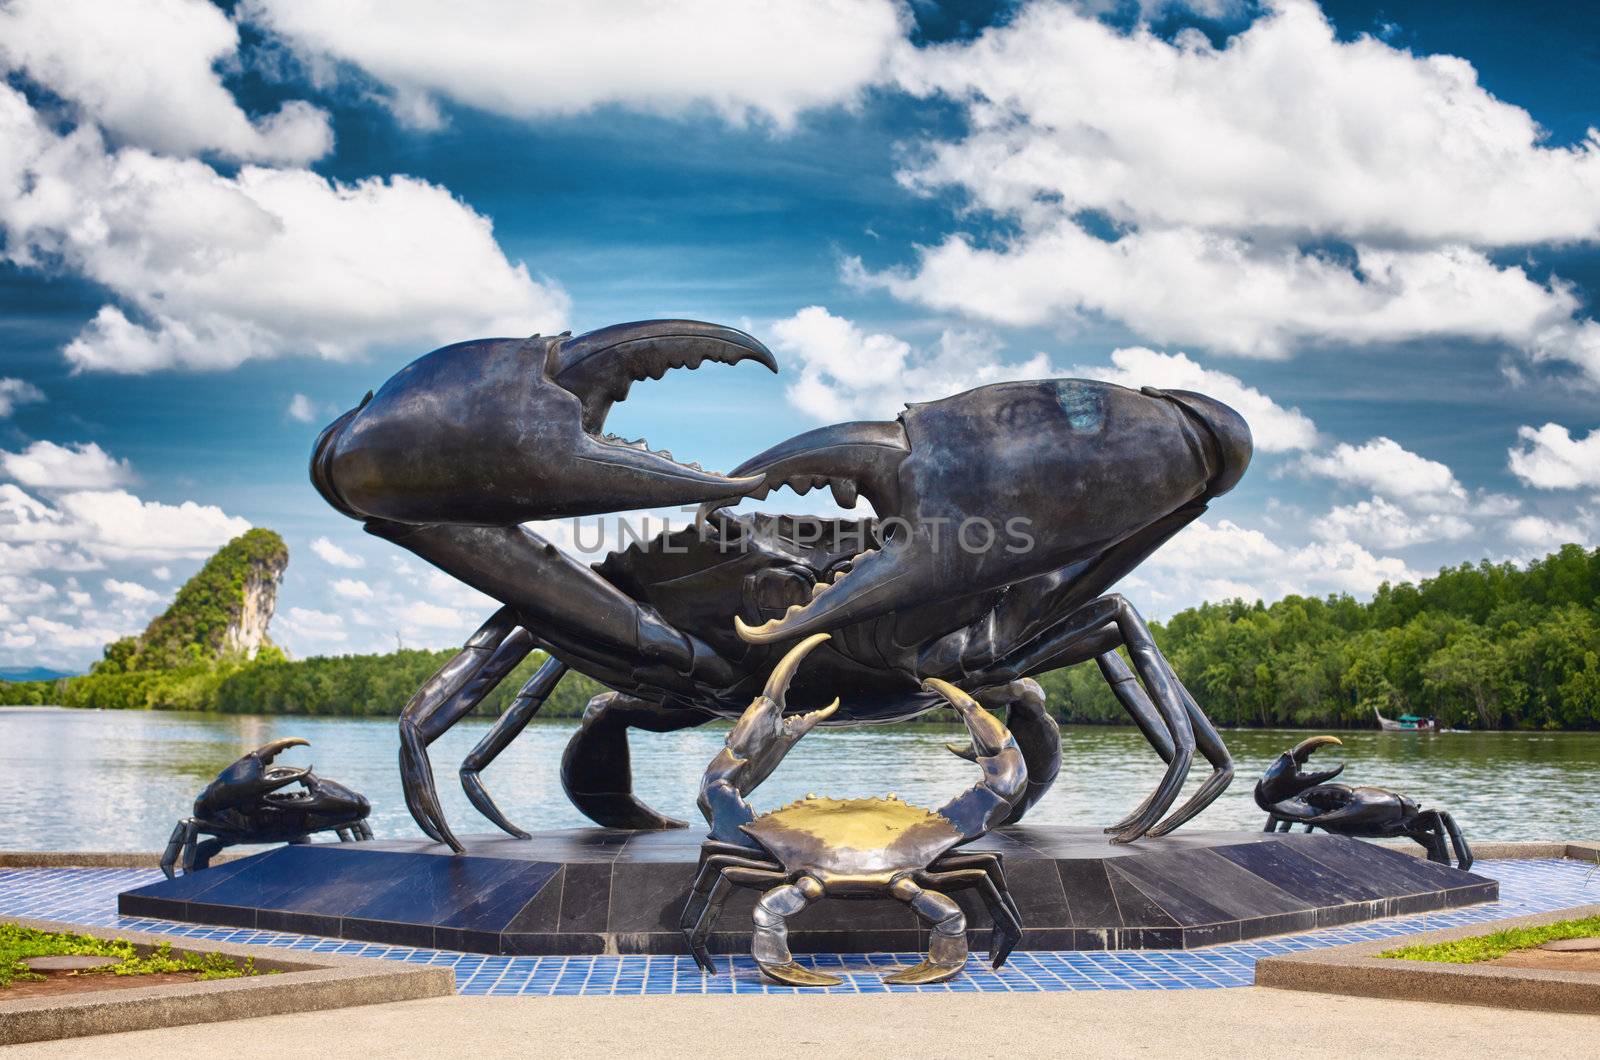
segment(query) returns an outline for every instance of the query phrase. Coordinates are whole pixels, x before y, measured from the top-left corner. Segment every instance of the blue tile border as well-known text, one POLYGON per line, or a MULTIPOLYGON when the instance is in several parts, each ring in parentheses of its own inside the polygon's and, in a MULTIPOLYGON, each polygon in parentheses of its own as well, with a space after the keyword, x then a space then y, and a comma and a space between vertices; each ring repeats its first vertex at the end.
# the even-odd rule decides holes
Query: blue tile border
POLYGON ((116 894, 160 878, 154 870, 69 868, 0 870, 0 914, 56 920, 83 925, 155 932, 178 937, 259 945, 453 967, 459 994, 479 996, 605 996, 927 992, 936 993, 1210 989, 1252 985, 1256 960, 1263 956, 1402 936, 1435 929, 1481 923, 1600 902, 1600 877, 1592 865, 1566 859, 1480 861, 1473 871, 1500 881, 1501 899, 1492 903, 1188 951, 1018 951, 1003 969, 989 969, 976 954, 958 980, 926 987, 887 986, 878 977, 921 958, 918 954, 896 953, 800 955, 799 963, 844 976, 844 985, 823 989, 798 990, 765 982, 748 956, 729 958, 717 957, 721 975, 704 976, 689 957, 672 955, 507 957, 349 941, 254 929, 222 928, 124 916, 116 913, 116 894))

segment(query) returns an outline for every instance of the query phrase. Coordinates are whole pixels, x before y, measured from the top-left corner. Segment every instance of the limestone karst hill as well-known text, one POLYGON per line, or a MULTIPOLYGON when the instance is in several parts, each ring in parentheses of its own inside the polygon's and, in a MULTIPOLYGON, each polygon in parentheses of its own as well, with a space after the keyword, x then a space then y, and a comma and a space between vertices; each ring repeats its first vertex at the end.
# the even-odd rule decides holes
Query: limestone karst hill
POLYGON ((240 535, 221 548, 180 588, 171 605, 137 637, 125 637, 106 646, 104 659, 93 667, 96 673, 177 669, 222 658, 254 659, 263 647, 272 644, 266 634, 289 557, 284 540, 272 530, 257 528, 240 535))

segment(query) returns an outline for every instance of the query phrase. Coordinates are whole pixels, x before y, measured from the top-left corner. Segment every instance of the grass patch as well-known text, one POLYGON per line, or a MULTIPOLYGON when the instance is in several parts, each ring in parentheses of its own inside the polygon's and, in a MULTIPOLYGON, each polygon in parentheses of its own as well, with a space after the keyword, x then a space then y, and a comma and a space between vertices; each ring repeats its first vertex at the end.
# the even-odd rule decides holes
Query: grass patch
POLYGON ((133 943, 120 939, 107 940, 79 934, 46 932, 0 922, 0 989, 16 981, 45 979, 42 975, 29 971, 22 962, 31 957, 65 955, 118 957, 121 963, 75 974, 110 974, 120 976, 168 973, 193 973, 201 981, 259 975, 250 958, 240 962, 219 953, 173 955, 169 943, 162 942, 152 953, 140 954, 133 943))
POLYGON ((1534 947, 1550 941, 1600 936, 1600 916, 1564 921, 1540 927, 1508 929, 1451 942, 1403 947, 1381 953, 1380 957, 1409 960, 1455 963, 1475 963, 1494 959, 1513 951, 1534 947))

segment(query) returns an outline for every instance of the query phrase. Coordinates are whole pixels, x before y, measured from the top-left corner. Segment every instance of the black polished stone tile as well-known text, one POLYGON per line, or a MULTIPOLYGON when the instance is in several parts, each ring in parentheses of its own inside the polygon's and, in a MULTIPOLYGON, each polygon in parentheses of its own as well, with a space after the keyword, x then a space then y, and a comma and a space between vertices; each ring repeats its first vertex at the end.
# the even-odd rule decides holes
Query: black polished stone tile
POLYGON ((435 944, 435 930, 432 924, 404 923, 376 919, 351 917, 340 919, 340 938, 393 945, 432 948, 435 944))
POLYGON ((540 863, 510 862, 478 857, 443 857, 405 856, 406 865, 398 866, 389 887, 376 889, 364 898, 341 896, 333 881, 328 881, 321 897, 297 902, 298 908, 314 911, 337 911, 346 916, 389 921, 438 923, 451 921, 453 916, 464 907, 477 907, 479 896, 493 891, 504 881, 540 873, 540 863))
MULTIPOLYGON (((513 932, 509 931, 500 936, 500 953, 507 955, 542 955, 555 954, 578 955, 594 955, 606 952, 606 936, 596 933, 513 932)), ((637 952, 664 952, 659 949, 649 949, 637 952)))
POLYGON ((536 891, 531 891, 524 905, 504 926, 503 933, 539 933, 552 934, 558 932, 562 899, 565 888, 565 873, 570 866, 560 866, 536 891))
POLYGON ((704 827, 697 822, 688 828, 630 832, 626 834, 626 842, 617 856, 618 861, 668 862, 685 861, 697 862, 705 833, 704 827))
POLYGON ((691 863, 674 865, 646 862, 618 862, 613 865, 610 906, 610 930, 620 933, 676 930, 683 906, 692 884, 695 866, 691 863))
MULTIPOLYGON (((1024 926, 1023 940, 1016 949, 1049 950, 1069 950, 1081 948, 1078 944, 1079 932, 1071 928, 1059 927, 1032 928, 1024 926)), ((985 940, 985 948, 973 947, 974 953, 987 953, 985 940)))
POLYGON ((499 933, 538 895, 548 888, 556 885, 552 883, 563 867, 552 863, 519 861, 507 863, 512 866, 512 871, 476 896, 439 920, 439 927, 499 933))
POLYGON ((1116 870, 1113 865, 1107 864, 1105 868, 1106 878, 1116 903, 1121 926, 1125 928, 1134 928, 1176 926, 1179 922, 1147 895, 1133 882, 1116 870))
POLYGON ((612 868, 610 864, 575 863, 565 866, 559 915, 559 932, 604 932, 608 925, 612 868))
POLYGON ((301 903, 302 896, 323 894, 330 885, 354 898, 388 885, 393 879, 393 874, 409 863, 411 856, 372 852, 335 851, 334 846, 352 847, 359 844, 289 845, 274 851, 249 871, 235 873, 204 891, 198 898, 209 904, 289 909, 339 914, 339 908, 306 910, 301 903))
POLYGON ((1317 922, 1317 910, 1312 909, 1303 910, 1242 919, 1239 923, 1241 929, 1240 938, 1253 938, 1302 932, 1311 930, 1319 926, 1317 922))
POLYGON ((340 917, 308 913, 263 909, 257 911, 254 925, 257 929, 333 937, 341 937, 340 917))
MULTIPOLYGON (((1121 877, 1129 882, 1180 926, 1221 923, 1238 918, 1235 914, 1212 903, 1191 888, 1192 881, 1186 878, 1173 878, 1164 876, 1142 860, 1117 862, 1108 867, 1108 875, 1121 877)), ((1128 926, 1134 926, 1128 919, 1128 910, 1124 905, 1123 914, 1128 926)), ((1119 904, 1123 904, 1123 891, 1117 890, 1119 904)))
POLYGON ((481 931, 449 927, 439 925, 434 928, 435 947, 442 949, 480 953, 497 954, 501 952, 501 936, 499 931, 481 931))
MULTIPOLYGON (((1183 927, 1179 946, 1173 948, 1190 949, 1206 946, 1237 942, 1242 938, 1242 924, 1238 919, 1183 927)), ((1277 933, 1275 932, 1257 932, 1256 934, 1277 933)), ((1155 948, 1150 945, 1145 948, 1155 948)))
MULTIPOLYGON (((1067 926, 1082 929, 1109 929, 1121 927, 1123 922, 1119 908, 1106 874, 1105 863, 1099 860, 1059 860, 1055 864, 1068 910, 1067 926)), ((1024 910, 1025 924, 1030 919, 1024 910)))
POLYGON ((256 924, 257 909, 251 907, 195 902, 189 902, 186 908, 188 919, 194 922, 225 926, 254 928, 256 924))
POLYGON ((1313 858, 1285 841, 1216 847, 1217 855, 1238 865, 1268 882, 1305 899, 1313 905, 1342 904, 1378 899, 1380 892, 1365 883, 1313 858))
POLYGON ((1070 902, 1064 890, 1060 874, 1054 861, 1046 859, 1008 860, 1003 867, 1009 890, 1019 909, 1026 908, 1026 920, 1036 920, 1042 925, 1071 925, 1070 902))
POLYGON ((1147 927, 1126 929, 1118 933, 1116 944, 1108 948, 1123 949, 1150 949, 1163 950, 1184 948, 1186 928, 1175 927, 1147 927))
POLYGON ((141 892, 146 889, 142 888, 119 893, 117 910, 120 915, 187 921, 192 919, 188 912, 188 903, 177 899, 150 896, 141 892))
POLYGON ((1467 882, 1459 871, 1432 864, 1422 859, 1357 839, 1324 835, 1297 836, 1296 849, 1345 875, 1361 880, 1385 895, 1435 892, 1458 883, 1467 882))
POLYGON ((1261 916, 1307 909, 1313 904, 1267 882, 1212 850, 1190 849, 1165 852, 1145 858, 1118 861, 1115 868, 1134 880, 1142 890, 1182 923, 1199 922, 1185 920, 1167 901, 1167 894, 1174 894, 1186 901, 1197 899, 1225 914, 1222 919, 1234 919, 1244 916, 1261 916))

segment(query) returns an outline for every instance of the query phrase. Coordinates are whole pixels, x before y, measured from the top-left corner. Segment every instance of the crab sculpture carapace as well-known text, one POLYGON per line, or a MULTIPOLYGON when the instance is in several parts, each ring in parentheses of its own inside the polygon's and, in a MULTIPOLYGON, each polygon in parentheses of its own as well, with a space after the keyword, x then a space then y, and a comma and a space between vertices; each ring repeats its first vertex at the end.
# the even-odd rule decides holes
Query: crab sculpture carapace
POLYGON ((1264 831, 1289 831, 1294 824, 1303 824, 1307 832, 1319 828, 1331 834, 1363 838, 1409 838, 1425 848, 1429 860, 1449 866, 1452 847, 1458 869, 1469 869, 1475 859, 1470 846, 1449 811, 1425 808, 1409 797, 1388 789, 1329 782, 1344 771, 1344 762, 1329 770, 1305 771, 1309 757, 1320 747, 1343 744, 1336 736, 1324 735, 1308 738, 1278 757, 1257 783, 1254 793, 1256 803, 1269 814, 1264 831))
POLYGON ((965 754, 982 768, 982 780, 934 811, 893 797, 838 800, 814 795, 759 815, 745 799, 803 735, 836 712, 838 701, 814 711, 785 717, 785 694, 803 658, 829 637, 816 633, 795 645, 773 671, 764 690, 747 707, 703 777, 698 804, 711 827, 681 923, 697 962, 709 973, 717 972, 706 943, 724 899, 734 886, 762 889, 754 914, 752 953, 762 973, 777 982, 797 986, 838 985, 840 978, 801 966, 791 957, 786 921, 820 899, 891 897, 906 903, 930 929, 929 951, 923 962, 884 978, 892 984, 926 984, 944 981, 960 973, 968 954, 965 914, 944 891, 976 888, 993 920, 990 959, 998 969, 1021 938, 1022 924, 1006 887, 1000 853, 989 851, 953 852, 1003 822, 1027 789, 1027 771, 1020 748, 1005 726, 962 690, 937 679, 927 680, 927 690, 944 698, 963 720, 973 742, 965 754))
POLYGON ((923 679, 944 680, 1005 715, 1029 769, 1030 787, 1009 813, 1013 823, 1047 790, 1060 769, 1061 738, 1032 676, 1092 659, 1167 766, 1157 789, 1107 830, 1118 843, 1171 831, 1207 807, 1231 781, 1234 767, 1220 736, 1168 665, 1138 612, 1110 588, 1238 482, 1251 458, 1250 430, 1233 410, 1203 395, 1069 378, 1005 382, 910 406, 893 421, 833 424, 781 442, 722 476, 604 432, 607 414, 638 382, 708 362, 777 364, 756 338, 719 325, 670 319, 619 325, 586 334, 479 340, 441 348, 412 363, 321 433, 312 456, 312 479, 327 500, 367 528, 503 604, 405 707, 400 720, 402 785, 411 814, 429 837, 464 850, 443 816, 426 750, 537 648, 549 656, 459 770, 469 801, 508 833, 525 836, 491 800, 480 774, 531 720, 566 673, 575 669, 609 689, 592 701, 561 762, 561 781, 574 805, 599 824, 623 829, 681 827, 633 795, 628 730, 672 731, 740 715, 789 644, 814 633, 830 633, 788 695, 798 711, 815 709, 836 693, 845 700, 828 724, 911 719, 945 702, 923 679), (584 564, 525 525, 531 520, 701 505, 698 523, 584 564), (827 519, 727 512, 737 498, 827 485, 843 505, 869 500, 872 517, 827 519), (1176 803, 1197 754, 1212 770, 1185 803, 1176 803))
POLYGON ((369 840, 374 836, 367 819, 371 808, 368 799, 336 782, 315 775, 311 768, 271 764, 278 754, 290 747, 310 745, 304 738, 283 738, 272 741, 243 756, 222 771, 196 798, 192 815, 176 824, 160 864, 169 879, 180 860, 185 874, 204 869, 221 849, 238 844, 301 843, 317 832, 334 831, 341 841, 369 840))

